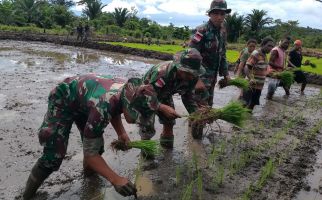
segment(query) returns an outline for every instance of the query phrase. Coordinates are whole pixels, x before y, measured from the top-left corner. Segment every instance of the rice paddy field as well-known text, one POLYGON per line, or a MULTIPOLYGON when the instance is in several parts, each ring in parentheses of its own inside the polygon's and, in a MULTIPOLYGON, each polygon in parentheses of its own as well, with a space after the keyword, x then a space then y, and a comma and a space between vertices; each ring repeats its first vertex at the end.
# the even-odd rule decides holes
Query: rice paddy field
MULTIPOLYGON (((140 139, 137 126, 123 121, 126 130, 133 144, 133 148, 127 151, 113 151, 110 143, 119 138, 110 124, 104 131, 105 151, 102 156, 114 171, 136 184, 138 200, 280 200, 301 200, 322 199, 321 165, 322 161, 322 150, 321 146, 322 136, 322 97, 321 86, 308 85, 303 96, 299 93, 300 85, 295 83, 291 88, 291 95, 287 98, 283 89, 278 88, 272 100, 266 100, 267 86, 266 81, 260 100, 260 105, 256 106, 252 114, 245 119, 244 123, 239 123, 240 115, 230 123, 222 114, 217 118, 218 111, 223 114, 233 110, 242 110, 235 106, 228 108, 230 102, 237 100, 240 94, 240 89, 234 86, 220 88, 216 85, 214 99, 213 114, 206 119, 219 119, 205 126, 203 136, 198 140, 193 138, 187 119, 188 114, 179 95, 173 96, 176 111, 183 117, 176 120, 174 128, 174 148, 170 150, 161 148, 159 154, 152 160, 142 159, 140 149, 153 149, 149 144, 135 143, 140 139)), ((0 122, 0 199, 19 199, 32 166, 42 154, 43 148, 38 141, 38 129, 42 122, 47 109, 48 94, 58 83, 67 77, 89 73, 105 74, 125 79, 132 77, 142 77, 151 66, 162 61, 120 53, 40 42, 0 40, 0 122)), ((133 200, 135 196, 121 197, 110 183, 100 175, 85 176, 83 169, 83 151, 81 136, 74 125, 69 136, 67 153, 59 170, 51 175, 39 189, 33 200, 133 200)), ((158 142, 163 126, 156 120, 156 135, 151 139, 158 142)))

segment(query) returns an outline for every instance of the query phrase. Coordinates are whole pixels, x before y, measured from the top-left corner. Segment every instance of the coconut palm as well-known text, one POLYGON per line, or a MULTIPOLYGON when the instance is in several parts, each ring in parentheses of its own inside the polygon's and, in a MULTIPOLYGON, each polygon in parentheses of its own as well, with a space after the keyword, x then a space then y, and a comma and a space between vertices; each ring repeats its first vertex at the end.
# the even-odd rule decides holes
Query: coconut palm
POLYGON ((38 11, 38 9, 43 2, 44 4, 44 1, 38 0, 18 0, 14 3, 16 3, 16 12, 20 12, 23 16, 24 15, 27 22, 27 23, 31 23, 35 22, 35 19, 37 15, 38 11))
POLYGON ((55 5, 65 6, 65 7, 69 8, 75 5, 74 1, 70 0, 50 0, 49 2, 55 5))
POLYGON ((248 36, 253 37, 257 39, 259 39, 260 32, 264 27, 264 26, 272 23, 273 21, 273 19, 269 17, 266 17, 268 11, 262 10, 253 9, 251 14, 248 14, 245 18, 245 24, 248 29, 248 36))
POLYGON ((125 22, 126 22, 126 21, 130 16, 130 11, 126 8, 115 8, 115 11, 112 13, 114 17, 115 21, 118 26, 123 27, 125 22))
POLYGON ((101 15, 102 13, 102 9, 107 5, 103 5, 101 1, 99 0, 82 0, 77 3, 79 5, 85 5, 85 9, 83 9, 83 14, 84 14, 91 20, 95 19, 101 15))
POLYGON ((226 18, 226 26, 228 34, 227 36, 227 40, 230 42, 236 42, 239 37, 241 34, 243 30, 244 22, 244 18, 241 14, 241 16, 238 16, 238 13, 233 13, 235 14, 229 15, 226 18))

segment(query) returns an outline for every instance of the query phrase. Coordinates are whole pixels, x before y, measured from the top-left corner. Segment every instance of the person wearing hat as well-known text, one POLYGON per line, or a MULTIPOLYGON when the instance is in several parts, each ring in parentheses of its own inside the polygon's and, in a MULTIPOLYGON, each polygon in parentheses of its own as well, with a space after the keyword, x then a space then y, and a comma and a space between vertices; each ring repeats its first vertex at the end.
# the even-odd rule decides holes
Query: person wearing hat
MULTIPOLYGON (((173 110, 174 106, 172 96, 177 93, 181 95, 182 101, 189 113, 195 112, 198 108, 197 103, 192 99, 194 94, 194 89, 200 75, 204 73, 205 70, 201 66, 201 62, 202 58, 198 50, 191 48, 186 49, 186 50, 179 52, 174 56, 174 60, 160 63, 149 69, 142 79, 143 83, 147 85, 151 85, 157 95, 157 98, 160 103, 160 108, 156 114, 159 116, 160 122, 163 126, 163 130, 160 136, 160 144, 166 148, 173 148, 174 137, 173 132, 173 127, 175 123, 174 119, 181 117, 173 110)), ((142 139, 147 140, 151 138, 155 135, 155 130, 153 125, 147 129, 147 125, 143 127, 140 127, 140 134, 142 139)), ((152 115, 150 124, 154 124, 154 117, 152 115)))
MULTIPOLYGON (((225 0, 213 0, 207 13, 209 17, 209 21, 197 27, 190 41, 189 46, 197 49, 201 53, 202 57, 202 66, 206 69, 206 73, 199 77, 201 81, 199 81, 196 87, 196 98, 199 104, 212 106, 213 102, 214 88, 217 81, 217 75, 223 76, 226 81, 230 79, 228 71, 228 66, 226 56, 226 30, 224 24, 225 16, 231 12, 231 9, 227 9, 227 4, 225 0)), ((202 127, 193 127, 192 133, 195 138, 201 138, 202 134, 202 127), (194 132, 197 131, 198 133, 194 132)))
MULTIPOLYGON (((302 52, 302 44, 301 40, 296 40, 294 43, 294 48, 289 52, 288 57, 288 67, 295 68, 299 68, 301 67, 302 59, 303 59, 302 52)), ((301 88, 301 93, 303 96, 307 81, 305 74, 300 70, 295 70, 294 73, 295 76, 294 79, 297 83, 302 83, 301 88)))
POLYGON ((27 181, 25 190, 23 194, 23 199, 29 199, 33 197, 37 190, 46 178, 54 171, 58 170, 65 156, 67 148, 70 131, 73 123, 75 122, 82 138, 84 158, 83 162, 84 166, 84 171, 88 169, 98 173, 112 183, 116 191, 124 196, 136 195, 136 188, 128 179, 120 176, 109 167, 101 155, 104 151, 104 145, 103 134, 104 130, 110 121, 118 136, 118 139, 128 143, 130 140, 123 126, 121 119, 122 112, 125 118, 128 123, 132 123, 147 124, 144 120, 149 115, 157 110, 160 106, 153 91, 146 86, 142 85, 141 79, 135 78, 130 79, 124 84, 124 80, 113 78, 109 76, 89 74, 86 75, 70 77, 59 83, 50 93, 48 99, 48 109, 38 134, 40 144, 44 147, 42 155, 33 167, 27 181))

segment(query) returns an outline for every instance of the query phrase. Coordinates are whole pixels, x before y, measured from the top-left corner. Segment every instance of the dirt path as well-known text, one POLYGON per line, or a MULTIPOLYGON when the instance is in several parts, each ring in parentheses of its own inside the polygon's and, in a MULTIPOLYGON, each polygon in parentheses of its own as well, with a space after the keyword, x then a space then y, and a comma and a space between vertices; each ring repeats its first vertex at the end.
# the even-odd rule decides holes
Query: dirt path
MULTIPOLYGON (((137 184, 139 189, 139 199, 181 199, 185 190, 190 195, 188 186, 192 183, 192 199, 198 199, 198 193, 205 199, 239 199, 244 196, 250 199, 291 199, 300 188, 306 185, 304 177, 310 172, 315 161, 315 152, 319 151, 321 110, 320 88, 309 85, 304 96, 299 95, 299 85, 294 85, 291 91, 291 96, 287 99, 283 97, 283 91, 279 88, 272 102, 265 100, 266 89, 263 93, 260 106, 256 107, 252 117, 243 130, 220 121, 220 131, 216 124, 206 133, 202 141, 193 140, 189 133, 187 124, 184 119, 177 120, 175 128, 175 148, 171 151, 165 151, 153 162, 142 161, 141 168, 138 172, 142 175, 137 184), (262 178, 262 170, 265 165, 269 176, 262 178)), ((42 43, 0 41, 0 69, 1 73, 0 86, 0 162, 0 199, 13 199, 22 189, 32 166, 41 154, 42 149, 38 142, 37 131, 46 110, 46 99, 49 92, 57 82, 70 75, 89 73, 103 73, 125 78, 142 75, 151 65, 160 61, 113 53, 42 43)), ((73 126, 67 155, 59 171, 52 174, 41 188, 36 199, 105 199, 121 200, 109 183, 100 177, 84 178, 82 172, 82 149, 79 134, 73 126)), ((113 169, 134 181, 140 158, 137 150, 115 153, 108 147, 110 142, 117 137, 109 125, 104 135, 106 143, 104 157, 113 169)), ((238 89, 229 87, 222 90, 216 88, 215 107, 224 106, 229 100, 238 98, 238 89)), ((126 129, 132 139, 138 139, 137 126, 127 124, 126 129)), ((179 96, 175 96, 175 105, 179 113, 186 113, 179 96)), ((157 133, 160 133, 161 127, 156 123, 157 133)))

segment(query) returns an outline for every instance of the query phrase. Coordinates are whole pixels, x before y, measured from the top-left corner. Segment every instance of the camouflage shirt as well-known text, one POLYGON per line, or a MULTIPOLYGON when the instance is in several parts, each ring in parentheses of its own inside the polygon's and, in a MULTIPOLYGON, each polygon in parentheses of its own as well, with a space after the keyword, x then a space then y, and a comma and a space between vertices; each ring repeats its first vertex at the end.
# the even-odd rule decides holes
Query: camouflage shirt
POLYGON ((151 84, 157 94, 158 100, 162 102, 166 99, 170 98, 177 93, 181 95, 184 104, 188 112, 191 113, 197 110, 198 107, 196 103, 192 98, 193 97, 195 84, 197 83, 198 79, 191 81, 184 81, 180 80, 176 77, 176 73, 179 67, 171 61, 158 64, 154 66, 144 75, 143 80, 143 84, 151 84))
POLYGON ((226 57, 226 35, 225 28, 218 28, 213 25, 209 20, 208 22, 196 28, 190 42, 189 46, 198 50, 201 54, 203 58, 202 63, 208 74, 210 72, 217 74, 219 72, 219 76, 224 76, 228 75, 228 67, 226 57))
POLYGON ((99 151, 100 146, 103 142, 103 138, 102 135, 112 116, 122 113, 121 108, 122 107, 119 93, 120 89, 124 84, 126 82, 120 79, 115 79, 110 76, 108 76, 90 74, 88 75, 78 76, 67 78, 51 91, 49 98, 49 107, 53 109, 62 110, 64 112, 57 112, 53 111, 53 113, 60 113, 61 116, 53 116, 56 118, 69 120, 72 117, 81 115, 87 117, 87 121, 85 126, 83 136, 84 134, 83 143, 84 153, 94 154, 99 151))

